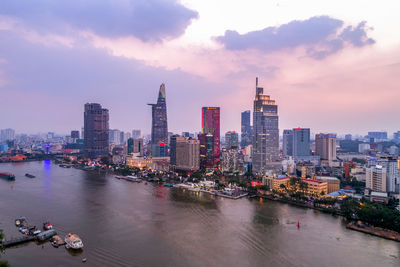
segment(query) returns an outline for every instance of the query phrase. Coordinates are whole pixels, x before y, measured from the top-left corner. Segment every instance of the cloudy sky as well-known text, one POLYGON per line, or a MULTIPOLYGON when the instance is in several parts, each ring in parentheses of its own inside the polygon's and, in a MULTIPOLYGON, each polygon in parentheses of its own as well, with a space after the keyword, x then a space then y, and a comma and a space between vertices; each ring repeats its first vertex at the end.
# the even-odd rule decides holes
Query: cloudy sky
POLYGON ((53 131, 64 134, 83 125, 83 105, 87 102, 98 102, 110 110, 110 127, 128 131, 138 128, 149 134, 151 122, 151 109, 145 104, 156 102, 160 83, 166 83, 169 132, 200 131, 202 106, 221 106, 221 131, 240 130, 240 111, 252 109, 256 75, 264 89, 279 104, 280 128, 309 127, 314 132, 365 133, 369 130, 387 130, 391 132, 400 130, 400 33, 399 0, 378 1, 352 0, 321 1, 317 0, 248 0, 244 1, 222 0, 72 0, 68 1, 40 0, 2 0, 0 6, 0 128, 14 128, 19 133, 24 132, 31 133, 53 131))

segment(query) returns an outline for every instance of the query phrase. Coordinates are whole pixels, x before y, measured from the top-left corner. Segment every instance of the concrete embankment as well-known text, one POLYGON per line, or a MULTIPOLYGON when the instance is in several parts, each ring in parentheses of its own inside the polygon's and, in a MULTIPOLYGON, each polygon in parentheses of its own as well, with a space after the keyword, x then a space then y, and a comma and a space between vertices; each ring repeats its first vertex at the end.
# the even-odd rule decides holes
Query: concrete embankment
POLYGON ((346 228, 365 233, 380 237, 391 240, 395 241, 400 242, 400 233, 394 231, 381 228, 377 227, 369 226, 355 222, 350 222, 350 223, 346 225, 346 228))

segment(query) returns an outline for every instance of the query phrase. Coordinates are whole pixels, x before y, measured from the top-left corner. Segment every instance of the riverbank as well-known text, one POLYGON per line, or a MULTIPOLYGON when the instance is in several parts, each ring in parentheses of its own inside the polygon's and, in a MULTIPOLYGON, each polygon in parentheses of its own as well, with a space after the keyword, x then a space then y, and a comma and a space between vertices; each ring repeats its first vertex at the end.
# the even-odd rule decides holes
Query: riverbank
POLYGON ((262 195, 258 194, 254 196, 250 196, 253 197, 267 199, 272 201, 276 201, 284 203, 289 204, 300 207, 312 209, 321 211, 327 213, 331 214, 338 215, 342 216, 343 215, 341 211, 340 210, 327 208, 319 207, 315 206, 312 204, 305 203, 287 199, 277 198, 273 196, 269 195, 262 195))
POLYGON ((381 228, 378 227, 368 226, 360 222, 351 222, 346 225, 346 228, 364 233, 365 233, 376 236, 395 241, 400 242, 400 233, 394 231, 381 228))

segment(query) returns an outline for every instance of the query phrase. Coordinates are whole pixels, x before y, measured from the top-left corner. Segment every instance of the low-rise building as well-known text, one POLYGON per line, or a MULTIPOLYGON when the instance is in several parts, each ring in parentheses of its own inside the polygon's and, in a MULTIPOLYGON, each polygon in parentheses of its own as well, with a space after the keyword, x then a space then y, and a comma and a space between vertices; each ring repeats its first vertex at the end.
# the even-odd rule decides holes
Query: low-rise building
POLYGON ((129 167, 136 167, 141 169, 145 167, 154 170, 163 171, 167 171, 169 170, 170 158, 168 157, 139 157, 127 156, 126 159, 126 165, 129 167))
POLYGON ((340 188, 340 181, 338 178, 334 177, 320 176, 316 176, 315 179, 323 182, 327 182, 328 188, 326 193, 330 193, 338 191, 340 188))
POLYGON ((290 177, 279 177, 277 178, 273 178, 272 181, 272 189, 278 191, 282 191, 281 185, 284 185, 286 189, 287 187, 288 189, 290 182, 290 177))
POLYGON ((297 190, 300 191, 305 191, 303 192, 307 195, 321 196, 323 194, 321 193, 327 194, 328 190, 328 183, 326 182, 321 181, 312 179, 306 179, 302 178, 301 181, 307 183, 307 187, 304 189, 301 188, 299 184, 297 190))

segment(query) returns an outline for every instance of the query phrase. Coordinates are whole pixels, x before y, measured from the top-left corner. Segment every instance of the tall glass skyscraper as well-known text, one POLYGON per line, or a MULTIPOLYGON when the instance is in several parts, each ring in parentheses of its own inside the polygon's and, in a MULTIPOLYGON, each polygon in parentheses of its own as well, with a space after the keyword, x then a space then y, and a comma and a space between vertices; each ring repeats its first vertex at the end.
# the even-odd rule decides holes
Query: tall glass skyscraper
POLYGON ((161 84, 158 97, 157 104, 147 104, 152 106, 152 125, 151 134, 152 152, 152 156, 158 157, 162 156, 166 156, 165 149, 160 150, 160 146, 165 147, 168 142, 168 136, 167 117, 166 98, 165 85, 161 84), (161 155, 159 151, 164 151, 161 155))
POLYGON ((250 110, 248 110, 241 113, 241 147, 243 148, 251 144, 252 142, 252 137, 250 119, 250 110))
POLYGON ((108 155, 109 139, 109 113, 107 109, 103 109, 100 104, 94 103, 86 103, 84 113, 84 153, 85 157, 94 158, 103 155, 108 155))
POLYGON ((278 116, 278 107, 275 102, 276 101, 270 99, 270 96, 263 94, 263 88, 258 86, 258 78, 256 78, 256 94, 254 102, 253 117, 253 152, 252 156, 253 168, 253 172, 263 174, 269 169, 268 163, 272 163, 279 160, 279 139, 278 116))
POLYGON ((210 134, 213 136, 213 143, 214 167, 217 165, 220 159, 220 108, 218 107, 203 107, 202 110, 202 133, 207 135, 210 134))
POLYGON ((311 155, 310 148, 310 129, 308 128, 297 128, 293 129, 293 155, 295 158, 300 157, 306 157, 311 155))
POLYGON ((283 156, 286 157, 293 156, 293 130, 284 130, 283 133, 283 156))

